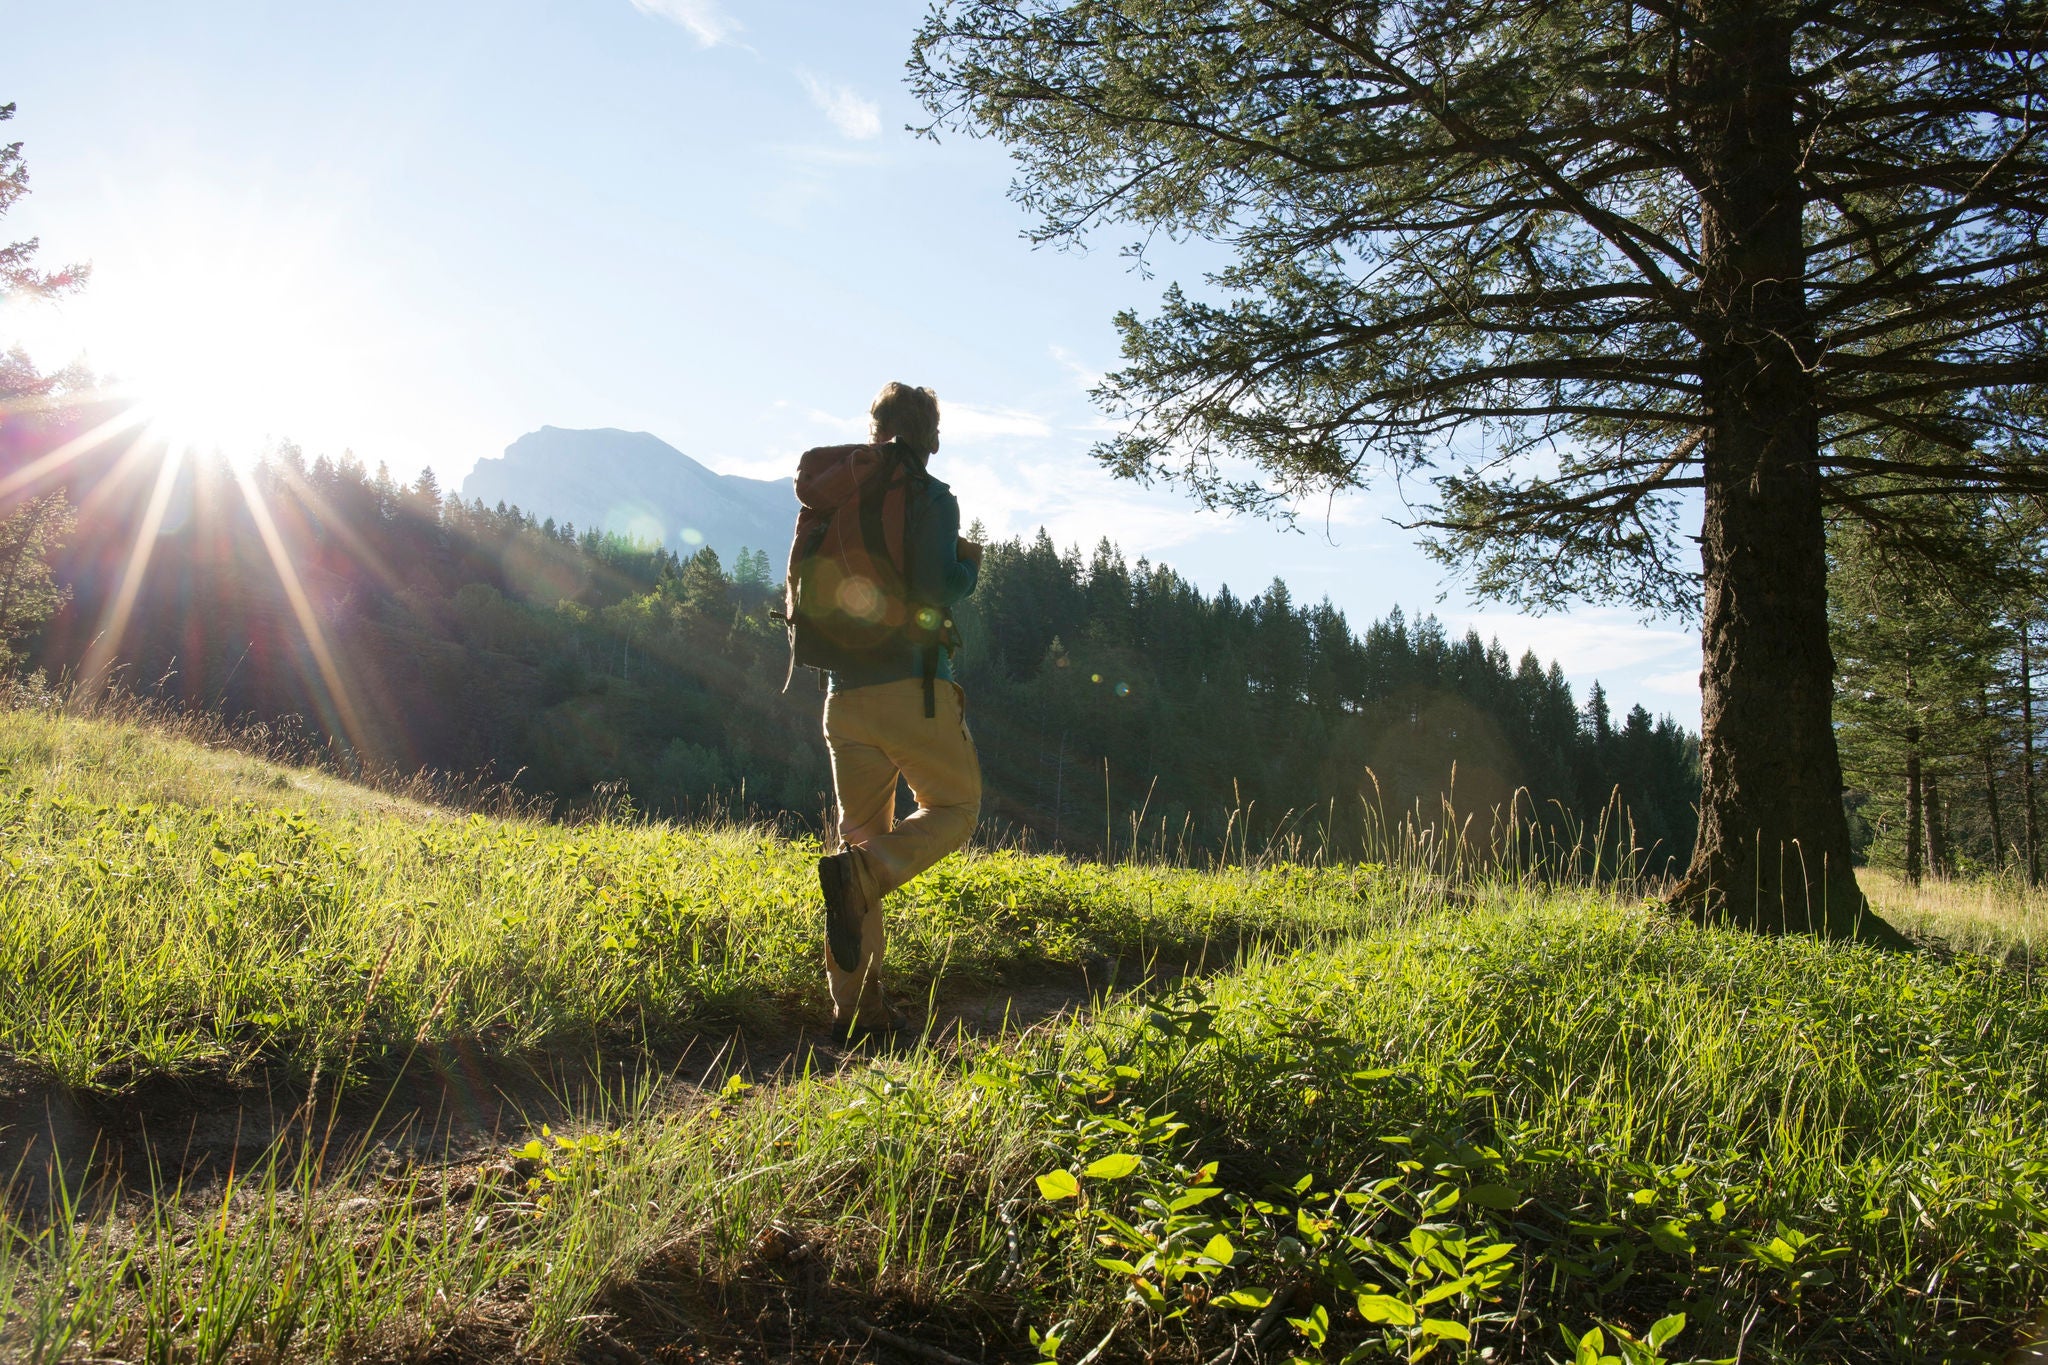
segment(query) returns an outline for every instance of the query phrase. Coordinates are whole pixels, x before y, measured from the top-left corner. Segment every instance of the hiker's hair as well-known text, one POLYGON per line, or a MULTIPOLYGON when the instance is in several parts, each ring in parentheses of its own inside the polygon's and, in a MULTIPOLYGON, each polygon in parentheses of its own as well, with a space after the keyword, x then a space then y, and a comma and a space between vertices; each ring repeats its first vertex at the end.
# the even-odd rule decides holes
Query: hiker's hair
POLYGON ((871 440, 879 442, 893 436, 901 444, 927 457, 938 448, 939 408, 936 393, 932 389, 891 382, 881 389, 871 405, 871 440))

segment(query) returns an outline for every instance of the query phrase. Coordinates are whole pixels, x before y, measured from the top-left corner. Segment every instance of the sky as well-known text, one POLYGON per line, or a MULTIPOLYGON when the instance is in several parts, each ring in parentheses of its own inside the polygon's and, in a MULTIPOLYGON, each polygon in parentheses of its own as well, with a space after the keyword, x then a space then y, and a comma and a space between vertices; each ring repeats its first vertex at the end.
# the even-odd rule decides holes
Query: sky
POLYGON ((1243 598, 1284 577, 1299 602, 1329 596, 1359 630, 1397 605, 1560 662, 1581 697, 1597 676, 1613 700, 1698 725, 1698 629, 1598 605, 1537 619, 1471 599, 1396 523, 1409 513, 1391 486, 1304 506, 1295 529, 1200 511, 1178 490, 1113 481, 1087 454, 1108 428, 1085 391, 1119 357, 1112 319, 1221 259, 1199 245, 1155 255, 1150 279, 1133 272, 1113 234, 1079 250, 1032 246, 1029 217, 1006 196, 1014 168, 998 144, 914 133, 925 117, 903 82, 904 61, 926 0, 451 0, 323 6, 224 0, 190 4, 15 1, 0 58, 0 102, 18 106, 0 138, 23 141, 33 192, 0 222, 0 240, 40 237, 44 264, 90 261, 90 287, 60 303, 0 307, 0 346, 22 344, 45 369, 80 359, 138 389, 195 442, 240 454, 286 438, 314 453, 349 451, 406 479, 431 466, 445 486, 539 425, 647 430, 720 472, 782 478, 805 447, 864 435, 866 403, 887 379, 932 386, 941 395, 944 447, 934 468, 996 537, 1048 529, 1060 544, 1112 542, 1243 598))

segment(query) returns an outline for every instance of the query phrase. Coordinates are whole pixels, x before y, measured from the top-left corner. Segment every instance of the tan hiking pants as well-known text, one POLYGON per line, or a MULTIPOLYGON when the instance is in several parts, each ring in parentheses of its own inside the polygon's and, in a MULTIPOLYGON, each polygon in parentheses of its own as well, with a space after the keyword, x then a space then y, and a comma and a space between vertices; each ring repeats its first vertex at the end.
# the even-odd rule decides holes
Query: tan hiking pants
POLYGON ((842 843, 853 851, 867 907, 862 925, 860 969, 846 973, 825 953, 835 1018, 846 1019, 860 1009, 880 1011, 884 933, 881 899, 967 842, 978 819, 982 783, 978 757, 964 717, 964 693, 956 683, 936 682, 935 717, 924 716, 923 680, 914 678, 832 693, 825 705, 824 730, 830 753, 842 843), (908 781, 918 809, 898 825, 895 816, 898 774, 908 781))

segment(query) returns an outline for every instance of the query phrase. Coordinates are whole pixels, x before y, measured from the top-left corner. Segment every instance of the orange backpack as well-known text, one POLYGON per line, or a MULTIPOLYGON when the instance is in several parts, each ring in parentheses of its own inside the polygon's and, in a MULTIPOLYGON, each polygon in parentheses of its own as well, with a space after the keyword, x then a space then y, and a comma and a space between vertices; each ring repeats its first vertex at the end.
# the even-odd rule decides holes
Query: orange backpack
POLYGON ((951 623, 936 605, 912 601, 913 563, 906 516, 910 495, 930 478, 895 442, 815 448, 803 454, 795 482, 800 508, 787 571, 784 620, 791 642, 790 677, 801 666, 825 671, 860 667, 910 646, 918 649, 926 690, 926 713, 931 716, 938 650, 947 646, 951 623))

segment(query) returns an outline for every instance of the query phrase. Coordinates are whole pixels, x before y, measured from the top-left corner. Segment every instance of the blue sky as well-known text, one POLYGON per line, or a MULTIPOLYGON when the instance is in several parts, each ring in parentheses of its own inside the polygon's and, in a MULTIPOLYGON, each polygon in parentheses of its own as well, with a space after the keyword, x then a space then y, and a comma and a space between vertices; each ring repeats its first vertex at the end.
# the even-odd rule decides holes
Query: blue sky
POLYGON ((1170 252, 1141 280, 1106 238, 1088 252, 1033 249, 1021 236, 1029 221, 1004 195, 1012 170, 1000 147, 952 137, 935 144, 904 131, 922 115, 902 85, 903 63, 925 0, 521 0, 320 6, 224 0, 182 6, 73 0, 11 7, 0 95, 19 109, 0 136, 25 141, 35 191, 0 224, 5 237, 41 236, 47 261, 92 260, 92 287, 64 304, 0 310, 0 345, 21 342, 46 366, 81 356, 149 393, 199 441, 245 451, 277 436, 411 473, 430 464, 450 487, 474 464, 540 424, 646 429, 724 472, 780 477, 803 447, 858 434, 868 398, 888 378, 935 386, 945 408, 943 467, 969 515, 1003 536, 1046 525, 1062 543, 1100 538, 1249 596, 1279 574, 1306 601, 1328 595, 1360 626, 1400 604, 1560 660, 1580 692, 1598 675, 1614 698, 1697 724, 1698 637, 1691 625, 1592 607, 1538 620, 1471 602, 1386 519, 1403 511, 1390 489, 1304 509, 1304 534, 1198 512, 1179 493, 1112 482, 1085 455, 1104 428, 1084 389, 1118 358, 1110 317, 1200 273, 1203 251, 1170 252))

